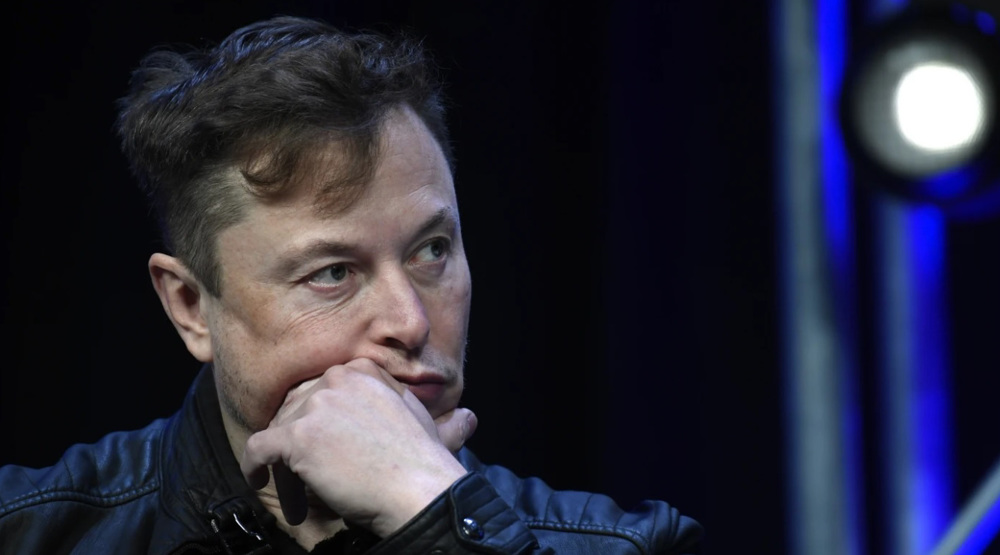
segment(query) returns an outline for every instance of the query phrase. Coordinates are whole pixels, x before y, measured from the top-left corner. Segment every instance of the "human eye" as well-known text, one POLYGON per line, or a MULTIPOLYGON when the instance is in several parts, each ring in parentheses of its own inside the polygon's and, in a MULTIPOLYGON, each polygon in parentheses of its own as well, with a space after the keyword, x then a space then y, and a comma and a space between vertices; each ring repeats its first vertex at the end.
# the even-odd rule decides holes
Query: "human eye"
POLYGON ((308 281, 312 285, 324 288, 334 288, 342 286, 351 276, 351 272, 346 264, 339 263, 327 266, 309 276, 308 281))
POLYGON ((451 244, 449 240, 443 237, 434 239, 421 246, 411 260, 418 265, 427 265, 441 262, 447 257, 450 252, 451 244))

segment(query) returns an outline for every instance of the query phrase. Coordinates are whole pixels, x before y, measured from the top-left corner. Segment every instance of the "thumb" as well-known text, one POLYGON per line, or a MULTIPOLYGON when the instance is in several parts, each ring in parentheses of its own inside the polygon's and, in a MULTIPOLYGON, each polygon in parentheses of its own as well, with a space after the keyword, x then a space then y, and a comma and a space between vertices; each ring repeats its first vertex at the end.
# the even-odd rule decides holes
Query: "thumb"
POLYGON ((478 426, 478 419, 472 411, 466 408, 459 408, 437 417, 434 421, 441 442, 453 453, 457 452, 472 435, 478 426))

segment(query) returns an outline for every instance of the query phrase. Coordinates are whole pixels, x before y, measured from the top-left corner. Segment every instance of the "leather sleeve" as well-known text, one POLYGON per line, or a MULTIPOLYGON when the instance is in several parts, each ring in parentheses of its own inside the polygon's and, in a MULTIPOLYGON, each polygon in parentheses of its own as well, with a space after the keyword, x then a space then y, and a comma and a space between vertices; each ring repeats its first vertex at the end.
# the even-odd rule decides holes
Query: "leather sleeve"
POLYGON ((629 511, 622 510, 608 497, 593 493, 553 490, 536 478, 521 479, 502 467, 483 465, 468 457, 464 457, 474 469, 445 492, 402 528, 367 551, 369 555, 414 554, 561 554, 600 553, 604 555, 668 555, 697 553, 702 531, 698 523, 661 501, 646 501, 629 511))
POLYGON ((471 472, 459 480, 402 528, 381 542, 367 553, 374 555, 395 554, 476 553, 505 554, 533 553, 539 545, 531 531, 501 498, 484 476, 477 472, 471 472))
POLYGON ((658 555, 677 555, 699 553, 703 530, 699 523, 663 501, 647 500, 625 511, 609 496, 589 492, 553 489, 541 479, 534 477, 523 478, 503 466, 483 464, 467 449, 462 448, 457 457, 467 469, 482 474, 506 504, 514 510, 521 520, 533 533, 545 553, 582 553, 658 555))

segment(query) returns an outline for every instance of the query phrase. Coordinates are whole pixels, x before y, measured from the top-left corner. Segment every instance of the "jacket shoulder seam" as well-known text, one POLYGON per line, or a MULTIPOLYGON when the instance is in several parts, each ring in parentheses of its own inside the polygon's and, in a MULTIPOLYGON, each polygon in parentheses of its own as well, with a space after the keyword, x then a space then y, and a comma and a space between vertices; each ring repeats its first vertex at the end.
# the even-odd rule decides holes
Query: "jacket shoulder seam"
POLYGON ((71 502, 82 503, 98 507, 113 507, 130 502, 145 496, 159 489, 160 484, 157 480, 141 487, 110 495, 100 495, 90 494, 68 489, 61 489, 35 492, 18 497, 0 507, 0 518, 14 512, 37 505, 59 502, 71 502))

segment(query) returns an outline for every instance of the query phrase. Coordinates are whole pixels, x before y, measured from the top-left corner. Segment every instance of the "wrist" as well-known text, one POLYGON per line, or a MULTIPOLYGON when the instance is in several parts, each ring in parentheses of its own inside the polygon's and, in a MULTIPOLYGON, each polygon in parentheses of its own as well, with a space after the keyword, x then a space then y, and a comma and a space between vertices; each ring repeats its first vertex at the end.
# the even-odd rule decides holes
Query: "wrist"
POLYGON ((384 538, 401 528, 447 491, 453 484, 466 475, 468 471, 455 459, 449 455, 450 461, 446 461, 441 466, 410 474, 396 487, 393 495, 387 495, 393 499, 388 502, 388 507, 381 517, 372 520, 372 531, 379 536, 384 538))

